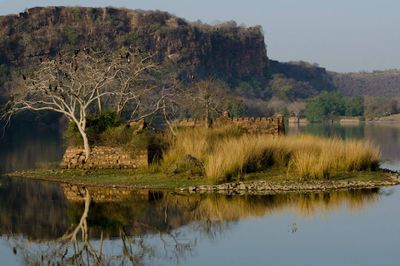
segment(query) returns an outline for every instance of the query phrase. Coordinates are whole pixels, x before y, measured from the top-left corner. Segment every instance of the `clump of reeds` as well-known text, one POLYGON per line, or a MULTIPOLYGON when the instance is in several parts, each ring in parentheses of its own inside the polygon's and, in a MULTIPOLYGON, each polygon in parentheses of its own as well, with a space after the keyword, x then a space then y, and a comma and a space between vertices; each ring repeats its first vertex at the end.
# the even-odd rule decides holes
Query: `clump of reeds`
POLYGON ((228 138, 236 138, 242 135, 241 131, 236 127, 232 127, 229 126, 212 129, 202 128, 192 128, 182 129, 177 132, 176 136, 171 136, 167 137, 168 141, 169 148, 164 155, 164 164, 168 165, 172 163, 186 155, 190 155, 195 157, 203 161, 205 161, 208 155, 214 151, 216 145, 221 142, 221 140, 228 138))
POLYGON ((361 140, 342 140, 334 138, 328 139, 314 136, 302 135, 287 137, 282 137, 263 135, 254 135, 244 134, 232 127, 214 129, 205 129, 201 128, 181 130, 171 143, 170 147, 164 157, 164 164, 170 164, 188 154, 192 155, 203 162, 206 176, 210 178, 221 180, 228 180, 245 173, 256 172, 272 167, 281 167, 303 179, 330 178, 334 173, 352 171, 374 170, 379 166, 380 150, 370 142, 361 140))

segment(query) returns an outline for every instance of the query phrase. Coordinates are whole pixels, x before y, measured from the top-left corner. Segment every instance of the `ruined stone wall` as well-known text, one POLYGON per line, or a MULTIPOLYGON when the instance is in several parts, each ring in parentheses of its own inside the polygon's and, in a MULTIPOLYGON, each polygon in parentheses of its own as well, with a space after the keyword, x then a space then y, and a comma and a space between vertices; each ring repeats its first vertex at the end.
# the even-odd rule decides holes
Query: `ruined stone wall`
MULTIPOLYGON (((224 126, 235 125, 248 133, 253 134, 283 135, 285 132, 284 118, 280 115, 273 117, 250 117, 232 118, 225 114, 219 118, 212 121, 212 128, 220 127, 224 126)), ((178 127, 204 127, 206 124, 205 120, 187 119, 184 119, 173 122, 178 127)))
POLYGON ((91 151, 91 156, 88 161, 84 162, 84 153, 83 148, 79 147, 69 147, 64 154, 63 159, 61 163, 61 168, 71 168, 94 169, 136 168, 141 167, 146 167, 148 164, 148 153, 146 150, 140 151, 135 152, 135 156, 130 154, 122 148, 116 147, 94 146, 91 151))

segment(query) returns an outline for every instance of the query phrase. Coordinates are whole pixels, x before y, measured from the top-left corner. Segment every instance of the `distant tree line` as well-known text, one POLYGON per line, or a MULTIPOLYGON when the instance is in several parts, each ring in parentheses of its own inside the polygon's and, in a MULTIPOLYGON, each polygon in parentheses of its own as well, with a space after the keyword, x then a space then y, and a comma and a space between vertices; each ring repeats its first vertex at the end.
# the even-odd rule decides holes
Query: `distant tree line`
POLYGON ((324 91, 317 96, 309 100, 306 105, 305 110, 305 115, 308 120, 314 122, 318 122, 323 121, 329 119, 333 119, 342 116, 364 116, 364 106, 362 97, 345 97, 340 94, 336 92, 328 92, 324 91))

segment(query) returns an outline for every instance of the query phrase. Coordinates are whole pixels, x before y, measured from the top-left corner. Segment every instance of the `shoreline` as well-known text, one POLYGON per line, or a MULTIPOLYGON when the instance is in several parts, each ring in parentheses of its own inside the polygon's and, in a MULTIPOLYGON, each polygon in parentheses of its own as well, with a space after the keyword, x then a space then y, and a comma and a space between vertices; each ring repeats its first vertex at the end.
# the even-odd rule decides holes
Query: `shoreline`
POLYGON ((262 180, 243 182, 234 182, 217 185, 204 185, 181 188, 178 190, 182 192, 197 193, 203 194, 206 193, 214 193, 232 195, 260 195, 282 193, 309 192, 325 192, 343 190, 347 190, 368 189, 392 186, 400 185, 400 174, 396 175, 387 180, 367 181, 308 181, 279 184, 262 180))
MULTIPOLYGON (((45 175, 40 171, 32 171, 16 172, 3 175, 13 178, 19 178, 24 179, 58 183, 63 187, 70 187, 74 190, 78 191, 83 187, 97 191, 102 191, 113 190, 112 195, 116 196, 115 191, 163 191, 167 191, 181 193, 241 195, 260 195, 295 192, 324 192, 342 190, 367 189, 391 186, 400 185, 400 172, 395 172, 382 169, 380 172, 357 173, 353 173, 346 178, 329 180, 305 180, 301 181, 292 179, 279 179, 282 177, 273 177, 267 173, 259 173, 250 180, 229 182, 218 184, 210 183, 210 180, 199 178, 188 179, 180 178, 172 178, 156 175, 142 183, 135 181, 138 180, 142 182, 140 174, 128 171, 120 173, 125 175, 126 180, 119 179, 103 180, 97 177, 73 176, 67 171, 69 178, 64 178, 58 174, 66 172, 64 171, 47 170, 47 173, 54 173, 45 175)), ((118 171, 113 171, 112 173, 118 173, 118 171)), ((128 194, 123 192, 123 196, 128 194)), ((74 172, 75 175, 80 172, 74 172)), ((101 194, 98 198, 102 198, 101 194)))

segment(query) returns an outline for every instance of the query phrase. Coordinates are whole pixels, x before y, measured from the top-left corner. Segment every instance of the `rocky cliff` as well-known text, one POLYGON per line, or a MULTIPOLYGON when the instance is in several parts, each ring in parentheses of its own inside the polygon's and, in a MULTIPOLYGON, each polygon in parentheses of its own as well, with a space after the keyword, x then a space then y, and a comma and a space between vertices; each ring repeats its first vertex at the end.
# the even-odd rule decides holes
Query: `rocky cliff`
POLYGON ((311 64, 303 61, 297 62, 289 62, 285 63, 273 60, 269 60, 270 70, 271 74, 281 74, 288 78, 293 79, 298 81, 307 82, 313 88, 318 91, 325 90, 330 91, 334 89, 334 85, 330 73, 326 69, 315 64, 311 64))
POLYGON ((107 8, 49 7, 43 8, 39 7, 29 9, 19 15, 0 16, 0 70, 6 66, 20 67, 32 64, 42 56, 54 56, 60 51, 86 46, 109 50, 124 46, 133 46, 144 51, 157 53, 160 61, 172 63, 179 69, 178 73, 182 79, 198 79, 211 75, 230 83, 251 77, 264 82, 268 64, 263 34, 260 27, 239 27, 234 23, 229 23, 213 26, 200 23, 191 23, 167 13, 156 11, 147 11, 107 8))
POLYGON ((245 98, 260 98, 267 101, 273 95, 290 101, 312 97, 322 90, 336 90, 347 95, 399 96, 400 91, 397 85, 400 75, 398 71, 349 74, 332 73, 321 67, 303 62, 283 63, 268 59, 263 34, 260 27, 241 27, 232 22, 212 26, 201 23, 192 23, 165 12, 104 8, 60 7, 36 7, 16 15, 0 16, 0 107, 5 101, 2 83, 10 77, 10 69, 33 66, 43 57, 54 56, 59 52, 85 47, 94 47, 105 50, 111 51, 123 46, 130 46, 146 52, 156 53, 159 61, 167 64, 174 69, 180 79, 190 82, 210 76, 227 82, 234 93, 245 98))

